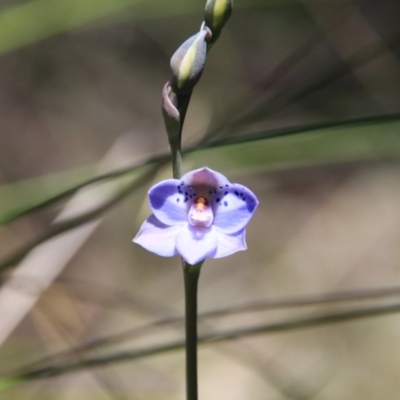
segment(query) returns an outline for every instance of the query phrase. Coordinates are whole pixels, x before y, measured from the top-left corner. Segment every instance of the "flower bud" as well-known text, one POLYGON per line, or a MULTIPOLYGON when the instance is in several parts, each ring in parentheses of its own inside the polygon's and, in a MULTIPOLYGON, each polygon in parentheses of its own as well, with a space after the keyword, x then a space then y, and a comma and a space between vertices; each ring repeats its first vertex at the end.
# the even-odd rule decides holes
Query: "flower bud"
POLYGON ((231 14, 233 6, 233 0, 207 0, 205 8, 205 25, 211 30, 212 34, 210 44, 215 42, 219 36, 225 24, 229 18, 231 14))
POLYGON ((175 92, 190 92, 200 78, 203 70, 206 58, 207 45, 206 38, 210 33, 208 29, 203 29, 185 41, 174 54, 171 59, 171 67, 173 74, 173 79, 171 83, 175 92))
POLYGON ((168 135, 170 143, 177 143, 179 139, 180 131, 180 116, 179 112, 174 103, 176 100, 176 96, 173 92, 168 81, 164 86, 162 92, 162 111, 166 128, 168 135))

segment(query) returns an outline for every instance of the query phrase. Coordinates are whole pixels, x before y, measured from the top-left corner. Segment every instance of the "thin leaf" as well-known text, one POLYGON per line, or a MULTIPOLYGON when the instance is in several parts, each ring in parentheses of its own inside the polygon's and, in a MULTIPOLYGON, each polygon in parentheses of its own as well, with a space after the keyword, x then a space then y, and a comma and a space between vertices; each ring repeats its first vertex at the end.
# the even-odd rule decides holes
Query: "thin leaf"
POLYGON ((192 151, 190 158, 196 167, 203 165, 205 160, 216 169, 234 171, 238 173, 246 173, 257 170, 261 171, 299 167, 309 165, 315 165, 383 159, 398 159, 400 155, 400 114, 374 117, 365 119, 335 123, 288 128, 272 131, 265 131, 223 139, 205 145, 203 150, 196 152, 192 151))
MULTIPOLYGON (((385 42, 380 41, 366 46, 358 50, 350 57, 339 64, 322 71, 306 80, 304 83, 282 93, 280 92, 271 98, 263 98, 266 96, 258 96, 244 104, 243 103, 240 112, 238 105, 234 106, 237 111, 232 113, 230 118, 207 133, 206 137, 214 137, 222 135, 227 136, 234 127, 248 123, 253 123, 258 120, 279 111, 330 84, 341 77, 349 71, 349 68, 356 69, 365 65, 377 59, 387 53, 388 48, 397 48, 400 43, 400 31, 393 35, 385 42)), ((273 71, 271 75, 273 77, 277 72, 273 71)), ((286 59, 281 63, 285 66, 286 59)), ((299 56, 295 52, 294 57, 299 56)), ((311 40, 310 45, 314 44, 311 40)), ((268 77, 265 81, 269 82, 268 77)))
MULTIPOLYGON (((386 288, 382 288, 334 293, 314 296, 307 296, 293 297, 288 299, 266 300, 262 300, 209 311, 198 314, 199 321, 203 322, 210 319, 221 318, 228 316, 244 314, 251 312, 261 312, 270 311, 281 309, 305 307, 356 301, 370 301, 374 299, 379 299, 396 296, 400 295, 400 287, 390 287, 386 288)), ((157 328, 175 325, 184 323, 184 318, 180 316, 178 317, 168 317, 160 319, 145 325, 133 328, 80 345, 74 347, 45 357, 33 363, 24 366, 18 369, 20 372, 14 374, 20 375, 26 371, 31 370, 45 364, 63 361, 78 354, 81 356, 89 352, 102 349, 109 346, 119 344, 127 340, 136 339, 148 334, 152 331, 157 328)))
MULTIPOLYGON (((347 121, 291 127, 275 130, 269 130, 220 139, 203 143, 187 148, 184 152, 197 166, 203 166, 205 158, 215 169, 222 169, 229 168, 238 171, 245 171, 250 168, 265 170, 293 167, 304 165, 375 159, 400 158, 400 114, 392 114, 347 121)), ((77 190, 92 184, 120 177, 147 165, 167 162, 170 158, 170 154, 166 153, 109 173, 89 179, 52 196, 10 211, 0 216, 0 226, 35 211, 54 204, 74 194, 77 190)))
POLYGON ((53 237, 90 221, 99 216, 118 203, 127 196, 140 187, 150 179, 158 169, 158 165, 149 170, 123 189, 112 199, 96 208, 82 215, 53 225, 45 232, 18 249, 0 263, 0 272, 3 272, 17 263, 30 251, 35 247, 53 237))
MULTIPOLYGON (((52 205, 66 199, 74 194, 79 190, 90 185, 101 182, 106 182, 111 179, 119 178, 126 174, 136 172, 141 168, 148 166, 155 162, 161 163, 168 161, 168 156, 166 155, 161 157, 155 157, 145 162, 136 165, 123 168, 96 177, 92 177, 70 187, 58 193, 49 195, 46 198, 46 193, 41 193, 39 189, 42 185, 42 181, 46 181, 48 177, 36 178, 27 184, 28 188, 22 191, 24 196, 28 196, 32 193, 31 190, 35 189, 36 193, 33 199, 29 199, 31 204, 25 204, 19 207, 9 210, 10 206, 2 204, 2 208, 7 208, 3 215, 0 214, 0 226, 13 221, 23 216, 52 205)), ((10 199, 7 203, 11 201, 17 196, 20 189, 15 187, 19 184, 10 185, 11 191, 17 192, 9 196, 10 199)), ((61 181, 64 186, 65 184, 65 175, 61 177, 57 176, 58 184, 59 186, 61 181)), ((1 201, 5 201, 3 197, 1 201)))
POLYGON ((73 29, 110 14, 124 9, 144 0, 64 0, 60 1, 48 0, 34 0, 5 10, 0 15, 0 55, 8 52, 49 37, 55 34, 73 29))
MULTIPOLYGON (((144 5, 140 9, 136 9, 134 14, 120 13, 119 20, 125 19, 128 14, 131 20, 150 18, 162 18, 198 10, 198 4, 194 1, 179 2, 163 1, 149 3, 141 0, 31 0, 15 6, 6 8, 0 13, 0 55, 40 41, 60 33, 73 30, 110 15, 116 14, 133 6, 144 5)), ((249 7, 264 3, 259 0, 250 0, 240 6, 249 7)), ((286 0, 290 4, 293 0, 286 0)), ((272 5, 276 2, 271 0, 272 5)))
MULTIPOLYGON (((199 337, 199 343, 204 344, 213 343, 264 334, 289 331, 346 322, 361 319, 400 313, 400 303, 382 306, 347 310, 349 311, 338 312, 315 316, 288 320, 283 322, 263 324, 244 328, 222 331, 218 333, 213 333, 199 337)), ((169 352, 182 349, 185 345, 185 341, 176 341, 168 343, 164 343, 160 345, 129 352, 120 352, 105 356, 90 358, 77 362, 74 361, 55 366, 51 366, 35 369, 20 375, 5 377, 0 380, 0 389, 4 386, 4 382, 21 382, 27 380, 32 380, 53 377, 63 375, 70 372, 91 368, 95 368, 106 365, 122 362, 136 360, 150 356, 169 352)))

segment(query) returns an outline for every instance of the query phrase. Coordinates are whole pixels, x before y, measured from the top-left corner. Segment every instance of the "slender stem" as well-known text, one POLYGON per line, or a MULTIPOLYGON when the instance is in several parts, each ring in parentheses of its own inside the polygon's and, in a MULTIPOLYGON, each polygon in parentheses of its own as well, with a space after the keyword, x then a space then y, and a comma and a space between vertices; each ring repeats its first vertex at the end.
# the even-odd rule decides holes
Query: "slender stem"
POLYGON ((180 117, 180 133, 181 135, 186 115, 192 94, 192 90, 190 92, 183 94, 178 95, 177 101, 178 99, 177 107, 179 111, 180 117))
POLYGON ((182 172, 182 164, 181 145, 181 141, 183 126, 185 119, 191 96, 191 91, 190 93, 178 95, 174 95, 171 99, 177 108, 179 112, 180 118, 180 123, 179 130, 176 135, 169 137, 170 144, 172 157, 173 171, 173 177, 176 179, 180 179, 182 172))
POLYGON ((185 317, 186 339, 186 386, 187 400, 198 400, 197 371, 197 301, 197 292, 198 282, 201 266, 203 262, 193 265, 183 263, 185 290, 185 317))
POLYGON ((171 149, 173 169, 173 178, 176 179, 180 179, 180 178, 182 174, 182 157, 181 152, 180 143, 173 146, 171 144, 171 149))
MULTIPOLYGON (((195 265, 191 265, 187 263, 182 259, 182 263, 184 276, 185 294, 185 320, 186 340, 185 344, 186 354, 186 390, 187 396, 186 400, 198 400, 197 370, 197 288, 200 271, 203 261, 195 265)), ((169 134, 169 141, 171 149, 173 177, 180 180, 182 173, 181 139, 183 126, 191 96, 191 91, 189 93, 171 96, 170 99, 177 109, 179 113, 179 126, 178 131, 171 131, 175 134, 169 134)))

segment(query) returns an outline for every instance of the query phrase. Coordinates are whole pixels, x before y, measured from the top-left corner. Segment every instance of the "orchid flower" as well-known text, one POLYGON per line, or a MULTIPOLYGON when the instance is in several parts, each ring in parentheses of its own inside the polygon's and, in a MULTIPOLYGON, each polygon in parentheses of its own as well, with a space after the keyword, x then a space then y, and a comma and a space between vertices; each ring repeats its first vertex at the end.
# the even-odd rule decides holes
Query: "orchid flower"
POLYGON ((207 258, 221 258, 242 250, 246 250, 245 233, 245 228, 258 205, 258 201, 255 195, 244 186, 232 183, 223 175, 206 167, 186 173, 180 180, 174 179, 167 179, 153 186, 149 191, 149 202, 153 213, 142 225, 137 235, 133 241, 148 250, 161 256, 169 257, 178 254, 188 263, 193 265, 207 258))

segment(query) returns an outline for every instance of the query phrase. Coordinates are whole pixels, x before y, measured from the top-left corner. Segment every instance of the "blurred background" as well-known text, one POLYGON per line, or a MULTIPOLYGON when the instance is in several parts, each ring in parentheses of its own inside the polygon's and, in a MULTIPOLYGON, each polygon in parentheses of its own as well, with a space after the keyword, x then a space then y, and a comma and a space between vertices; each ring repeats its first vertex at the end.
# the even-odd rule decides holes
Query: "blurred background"
MULTIPOLYGON (((261 204, 247 230, 248 250, 223 259, 205 261, 200 279, 199 313, 220 310, 213 318, 200 316, 200 336, 242 331, 236 339, 201 344, 199 351, 199 391, 202 399, 305 400, 399 399, 400 341, 400 243, 400 29, 400 3, 396 0, 241 0, 235 0, 233 15, 207 58, 205 71, 192 96, 184 129, 184 145, 195 149, 183 159, 185 172, 205 165, 248 187, 258 195, 261 204), (205 145, 196 151, 196 142, 205 137, 205 145)), ((171 176, 169 163, 152 170, 144 166, 151 157, 168 155, 168 145, 161 113, 161 89, 170 76, 169 60, 175 49, 201 26, 205 0, 1 0, 0 11, 0 399, 28 400, 185 399, 183 349, 168 350, 168 344, 183 341, 183 281, 179 258, 161 258, 130 242, 149 213, 146 192, 153 183, 171 176), (128 173, 94 182, 93 178, 126 168, 128 173)))

